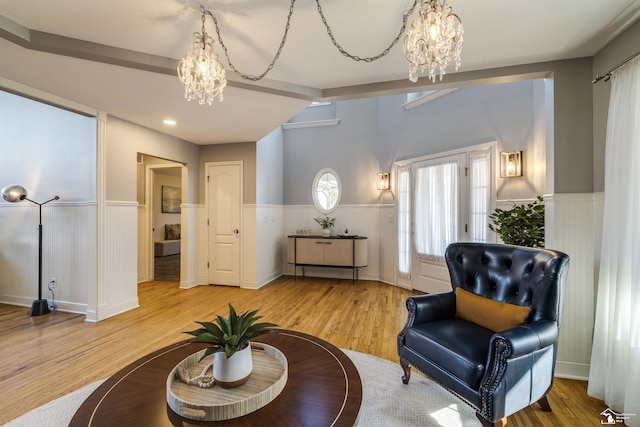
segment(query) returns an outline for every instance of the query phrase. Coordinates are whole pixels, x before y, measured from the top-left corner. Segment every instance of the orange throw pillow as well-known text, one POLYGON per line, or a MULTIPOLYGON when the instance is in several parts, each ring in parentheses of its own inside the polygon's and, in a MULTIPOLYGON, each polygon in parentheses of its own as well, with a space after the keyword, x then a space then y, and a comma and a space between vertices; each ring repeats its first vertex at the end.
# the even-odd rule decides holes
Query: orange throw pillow
POLYGON ((519 326, 525 325, 531 309, 527 307, 495 301, 475 294, 458 287, 456 290, 456 318, 458 318, 478 325, 495 332, 499 332, 519 326))

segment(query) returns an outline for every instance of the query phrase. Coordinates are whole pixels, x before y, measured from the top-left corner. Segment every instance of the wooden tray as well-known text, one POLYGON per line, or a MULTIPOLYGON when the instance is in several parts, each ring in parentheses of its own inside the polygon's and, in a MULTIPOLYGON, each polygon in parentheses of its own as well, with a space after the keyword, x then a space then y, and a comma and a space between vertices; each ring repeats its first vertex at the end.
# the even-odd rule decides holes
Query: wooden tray
POLYGON ((240 417, 257 410, 274 400, 281 392, 286 384, 288 376, 288 366, 286 358, 278 349, 269 345, 260 343, 252 343, 253 370, 249 379, 245 384, 235 388, 224 388, 217 386, 209 388, 201 388, 196 385, 189 385, 176 378, 175 373, 178 366, 182 366, 194 375, 199 374, 206 365, 211 362, 212 356, 207 357, 201 363, 199 361, 205 349, 186 358, 170 372, 166 382, 167 402, 170 408, 179 415, 189 419, 203 421, 220 421, 240 417))

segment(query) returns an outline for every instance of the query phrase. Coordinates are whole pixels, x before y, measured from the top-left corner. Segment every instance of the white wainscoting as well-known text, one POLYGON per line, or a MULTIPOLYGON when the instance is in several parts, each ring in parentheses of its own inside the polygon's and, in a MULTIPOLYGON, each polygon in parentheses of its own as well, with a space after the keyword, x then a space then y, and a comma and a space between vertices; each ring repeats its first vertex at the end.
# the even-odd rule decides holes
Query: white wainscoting
POLYGON ((197 283, 201 285, 208 285, 208 271, 207 267, 208 257, 208 235, 207 214, 206 205, 197 205, 197 207, 193 206, 197 209, 197 226, 198 230, 197 237, 197 242, 195 242, 197 246, 197 283))
POLYGON ((588 379, 595 311, 596 266, 596 255, 599 251, 601 228, 602 197, 597 194, 585 193, 583 194, 556 194, 550 197, 545 197, 546 247, 562 251, 570 256, 570 266, 563 301, 563 308, 556 368, 556 376, 584 380, 588 379))
MULTIPOLYGON (((192 204, 181 204, 181 248, 180 267, 181 271, 180 286, 181 289, 188 289, 196 286, 204 282, 200 275, 200 248, 201 240, 206 241, 206 234, 199 233, 202 219, 201 216, 204 211, 204 206, 192 204)), ((204 224, 206 227, 206 217, 204 224)))
POLYGON ((284 256, 282 240, 283 224, 283 206, 279 205, 256 205, 253 214, 249 206, 245 206, 245 221, 248 216, 252 214, 255 219, 256 236, 254 245, 255 251, 255 288, 259 288, 274 280, 282 274, 282 267, 284 260, 284 256))
MULTIPOLYGON (((394 204, 378 205, 378 235, 379 244, 377 252, 378 254, 378 268, 379 276, 378 280, 389 284, 398 285, 397 280, 397 232, 396 209, 394 204)), ((375 250, 375 247, 370 246, 369 250, 375 250)))
POLYGON ((95 316, 95 320, 99 321, 138 307, 137 271, 138 249, 137 221, 138 217, 138 202, 114 201, 107 201, 105 206, 104 231, 104 239, 98 259, 104 264, 100 267, 104 278, 98 285, 97 294, 97 304, 95 316))
POLYGON ((256 205, 242 205, 242 212, 241 238, 240 271, 240 288, 257 289, 257 284, 256 274, 257 270, 257 243, 258 237, 256 214, 256 205))
POLYGON ((148 209, 146 205, 138 205, 137 225, 138 239, 137 238, 138 248, 137 260, 138 266, 138 283, 139 283, 151 280, 150 273, 150 269, 151 255, 149 249, 147 248, 150 236, 149 235, 151 228, 148 224, 148 209))
MULTIPOLYGON (((85 314, 87 307, 88 287, 96 283, 96 203, 75 203, 53 202, 42 207, 43 241, 42 285, 42 297, 47 299, 50 305, 55 303, 58 310, 85 314), (52 278, 56 278, 55 301, 47 286, 52 278)), ((39 208, 33 204, 24 202, 17 204, 0 204, 0 216, 2 223, 0 243, 0 302, 31 307, 32 301, 38 297, 38 236, 39 208)))

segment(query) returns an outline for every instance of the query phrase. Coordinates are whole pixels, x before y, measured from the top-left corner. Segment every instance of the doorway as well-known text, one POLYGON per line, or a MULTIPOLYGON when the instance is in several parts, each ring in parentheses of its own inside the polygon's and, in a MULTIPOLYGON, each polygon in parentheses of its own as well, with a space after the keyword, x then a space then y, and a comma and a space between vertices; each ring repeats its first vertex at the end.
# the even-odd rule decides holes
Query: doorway
POLYGON ((182 230, 182 222, 181 205, 187 190, 186 185, 186 169, 182 164, 146 155, 139 155, 138 194, 139 205, 138 220, 138 282, 157 280, 175 282, 181 282, 182 230))

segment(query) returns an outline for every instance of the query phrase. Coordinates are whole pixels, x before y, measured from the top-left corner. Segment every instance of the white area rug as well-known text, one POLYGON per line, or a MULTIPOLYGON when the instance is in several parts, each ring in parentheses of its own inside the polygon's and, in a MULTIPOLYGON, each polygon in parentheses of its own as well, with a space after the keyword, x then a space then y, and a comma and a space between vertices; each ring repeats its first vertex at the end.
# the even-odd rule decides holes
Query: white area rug
MULTIPOLYGON (((461 401, 434 383, 414 371, 408 386, 401 382, 402 372, 400 365, 374 356, 348 350, 343 350, 353 361, 361 376, 363 387, 363 400, 357 426, 366 427, 408 427, 431 426, 453 427, 460 426, 481 426, 473 410, 461 401)), ((6 424, 7 427, 66 427, 81 404, 103 381, 98 381, 60 398, 50 402, 6 424)))

